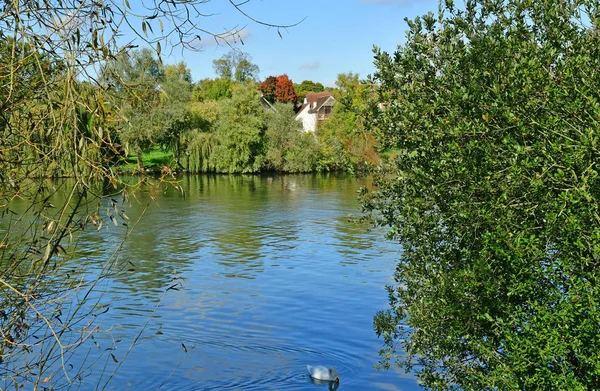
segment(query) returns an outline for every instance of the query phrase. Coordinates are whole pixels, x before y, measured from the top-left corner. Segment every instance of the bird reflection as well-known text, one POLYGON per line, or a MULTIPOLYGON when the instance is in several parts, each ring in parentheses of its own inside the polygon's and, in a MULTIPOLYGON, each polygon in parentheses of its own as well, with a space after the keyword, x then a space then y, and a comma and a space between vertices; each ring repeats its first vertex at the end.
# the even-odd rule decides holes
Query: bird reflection
POLYGON ((315 379, 311 377, 311 382, 314 384, 327 384, 328 386, 328 390, 330 391, 334 391, 338 390, 340 384, 339 382, 331 381, 327 381, 323 380, 315 379))

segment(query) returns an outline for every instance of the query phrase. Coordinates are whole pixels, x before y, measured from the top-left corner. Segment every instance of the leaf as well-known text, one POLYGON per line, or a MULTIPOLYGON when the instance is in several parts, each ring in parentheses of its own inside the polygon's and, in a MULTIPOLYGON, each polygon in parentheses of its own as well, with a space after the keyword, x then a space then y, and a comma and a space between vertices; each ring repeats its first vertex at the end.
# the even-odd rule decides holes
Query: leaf
POLYGON ((147 36, 147 31, 146 22, 144 21, 142 21, 142 29, 143 33, 147 36))
POLYGON ((114 354, 112 353, 110 353, 110 355, 115 363, 118 363, 118 361, 114 354))
POLYGON ((185 353, 187 353, 187 349, 185 345, 182 343, 181 344, 185 353))

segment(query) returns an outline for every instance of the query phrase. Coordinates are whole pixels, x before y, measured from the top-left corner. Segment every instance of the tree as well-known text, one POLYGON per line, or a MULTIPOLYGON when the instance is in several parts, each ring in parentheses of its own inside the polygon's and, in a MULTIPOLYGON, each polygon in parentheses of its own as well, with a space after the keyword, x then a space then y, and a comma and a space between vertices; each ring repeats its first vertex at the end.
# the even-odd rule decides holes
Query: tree
POLYGON ((152 51, 148 49, 142 49, 120 55, 113 61, 108 63, 104 70, 102 78, 111 85, 116 93, 114 99, 119 101, 123 117, 121 122, 120 137, 130 150, 136 153, 138 164, 138 170, 143 170, 142 152, 158 141, 164 126, 163 117, 157 108, 161 105, 161 84, 165 77, 159 66, 158 60, 152 51))
POLYGON ((185 81, 190 84, 192 83, 191 71, 186 65, 184 61, 180 61, 180 62, 174 65, 166 65, 164 68, 164 73, 167 78, 173 78, 173 79, 177 78, 185 81))
POLYGON ((231 79, 239 82, 258 81, 259 68, 257 65, 252 63, 252 59, 249 54, 236 50, 232 50, 213 62, 213 67, 218 77, 224 79, 231 79))
POLYGON ((351 73, 347 74, 342 73, 337 76, 336 84, 339 88, 334 91, 336 102, 332 116, 326 121, 321 121, 316 131, 321 149, 321 168, 333 170, 340 169, 353 171, 360 170, 364 171, 376 166, 380 160, 376 148, 377 142, 374 130, 365 123, 376 106, 376 98, 372 87, 360 82, 358 74, 351 73))
POLYGON ((231 98, 231 90, 230 88, 232 83, 230 79, 224 79, 218 78, 216 79, 204 79, 200 81, 194 86, 193 93, 193 100, 201 102, 205 100, 219 100, 223 98, 231 98))
POLYGON ((319 150, 314 135, 309 132, 303 132, 301 123, 295 119, 295 114, 293 109, 293 105, 276 102, 274 105, 275 110, 268 111, 267 116, 267 123, 265 149, 266 169, 283 172, 310 172, 315 170, 319 157, 319 150))
POLYGON ((342 73, 338 74, 335 84, 339 91, 338 97, 342 104, 349 108, 353 107, 353 102, 355 101, 356 95, 360 93, 363 88, 361 85, 358 74, 350 72, 348 73, 342 73))
POLYGON ((395 275, 396 285, 389 287, 390 308, 377 314, 374 327, 385 343, 382 365, 398 364, 408 370, 415 370, 423 386, 435 390, 592 390, 600 388, 600 361, 597 354, 600 347, 600 266, 600 223, 596 214, 600 206, 599 154, 600 74, 596 68, 600 60, 599 5, 597 1, 569 0, 558 3, 515 0, 499 2, 468 0, 462 10, 449 1, 442 3, 439 16, 429 14, 410 21, 406 44, 391 55, 376 49, 374 82, 379 84, 380 114, 374 119, 386 146, 397 150, 397 157, 376 182, 380 190, 365 197, 364 204, 380 222, 391 227, 390 236, 398 239, 402 249, 395 275))
POLYGON ((276 76, 268 76, 258 87, 262 93, 264 98, 268 100, 271 103, 277 102, 284 103, 295 103, 297 99, 297 95, 294 89, 294 85, 293 84, 286 74, 275 77, 276 76))
POLYGON ((211 155, 212 164, 217 172, 230 173, 250 173, 260 171, 264 163, 264 135, 266 127, 265 118, 265 111, 260 102, 260 93, 253 83, 235 85, 232 89, 232 98, 222 101, 221 113, 216 125, 215 134, 217 140, 211 155))
MULTIPOLYGON (((0 245, 0 357, 3 389, 63 389, 75 386, 74 382, 93 370, 111 354, 114 361, 120 356, 116 344, 104 347, 102 357, 92 357, 85 364, 78 360, 93 352, 87 345, 101 329, 97 317, 108 311, 111 304, 99 302, 103 295, 94 291, 105 285, 102 280, 118 272, 113 267, 118 256, 102 248, 105 264, 96 264, 93 271, 71 259, 81 253, 79 231, 125 223, 127 219, 121 206, 134 187, 115 174, 113 157, 119 153, 119 146, 113 130, 122 122, 127 91, 133 92, 138 83, 162 72, 161 49, 168 47, 197 48, 198 39, 211 37, 224 44, 240 34, 237 28, 219 34, 198 28, 209 0, 178 1, 177 8, 150 1, 132 11, 128 1, 33 1, 5 3, 0 7, 0 212, 2 216, 2 237, 0 245), (132 41, 154 49, 157 55, 156 67, 145 67, 130 63, 124 74, 114 74, 112 79, 100 80, 105 65, 119 59, 127 61, 125 55, 133 49, 132 41), (127 72, 143 69, 144 77, 127 72), (123 78, 137 81, 133 83, 122 83, 123 78)), ((106 389, 112 376, 101 363, 98 389, 106 389)), ((246 3, 229 2, 232 11, 254 20, 242 7, 246 3)), ((161 88, 141 90, 154 99, 161 88)), ((139 183, 152 184, 144 179, 139 183)))
POLYGON ((312 92, 323 92, 325 89, 322 83, 305 80, 298 84, 294 84, 294 88, 298 96, 298 101, 303 101, 307 93, 312 92))
POLYGON ((273 76, 269 76, 261 83, 257 86, 263 95, 264 98, 271 103, 274 103, 276 99, 277 81, 278 81, 277 77, 273 76))
POLYGON ((218 77, 218 78, 225 79, 229 80, 233 78, 232 64, 227 59, 226 61, 225 56, 221 58, 213 61, 213 68, 218 77))
POLYGON ((297 99, 297 95, 294 89, 293 84, 286 74, 277 77, 276 92, 276 98, 278 102, 285 103, 295 103, 297 99))

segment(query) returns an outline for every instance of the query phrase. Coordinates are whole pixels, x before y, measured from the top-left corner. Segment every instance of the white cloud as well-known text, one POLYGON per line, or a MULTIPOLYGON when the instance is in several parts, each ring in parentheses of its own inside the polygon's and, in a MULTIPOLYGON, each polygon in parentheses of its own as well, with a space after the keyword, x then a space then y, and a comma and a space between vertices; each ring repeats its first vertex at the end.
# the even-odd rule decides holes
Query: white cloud
POLYGON ((315 70, 320 68, 320 63, 318 62, 306 62, 308 63, 304 63, 300 68, 302 69, 311 70, 315 70))
POLYGON ((193 48, 198 49, 208 47, 221 46, 219 45, 228 46, 236 46, 242 44, 252 35, 251 31, 245 29, 240 30, 235 30, 229 31, 219 34, 213 35, 215 36, 207 35, 201 36, 201 39, 195 38, 190 44, 193 48))

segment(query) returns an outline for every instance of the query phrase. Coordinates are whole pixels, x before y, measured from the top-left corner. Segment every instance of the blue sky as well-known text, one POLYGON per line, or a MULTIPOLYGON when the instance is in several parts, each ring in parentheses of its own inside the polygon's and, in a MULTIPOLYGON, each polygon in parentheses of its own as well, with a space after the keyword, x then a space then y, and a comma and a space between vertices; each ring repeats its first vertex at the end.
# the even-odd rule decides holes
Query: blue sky
MULTIPOLYGON (((281 30, 282 38, 278 35, 277 30, 251 22, 238 13, 226 0, 214 0, 203 7, 200 11, 214 13, 213 16, 199 19, 203 28, 217 32, 229 28, 246 26, 242 34, 245 45, 236 45, 241 50, 248 53, 259 67, 261 80, 271 75, 275 76, 286 73, 296 84, 306 79, 332 86, 338 74, 344 72, 355 72, 364 77, 373 72, 372 46, 376 45, 388 51, 393 51, 399 43, 404 42, 407 27, 404 17, 412 18, 438 9, 438 0, 302 0, 298 1, 280 0, 251 0, 242 6, 243 10, 256 19, 272 24, 293 24, 305 18, 298 26, 281 30)), ((226 46, 216 46, 214 40, 203 38, 200 52, 175 50, 170 56, 163 59, 165 63, 172 63, 183 59, 191 70, 194 81, 215 76, 212 66, 212 61, 219 58, 230 49, 226 46)))

